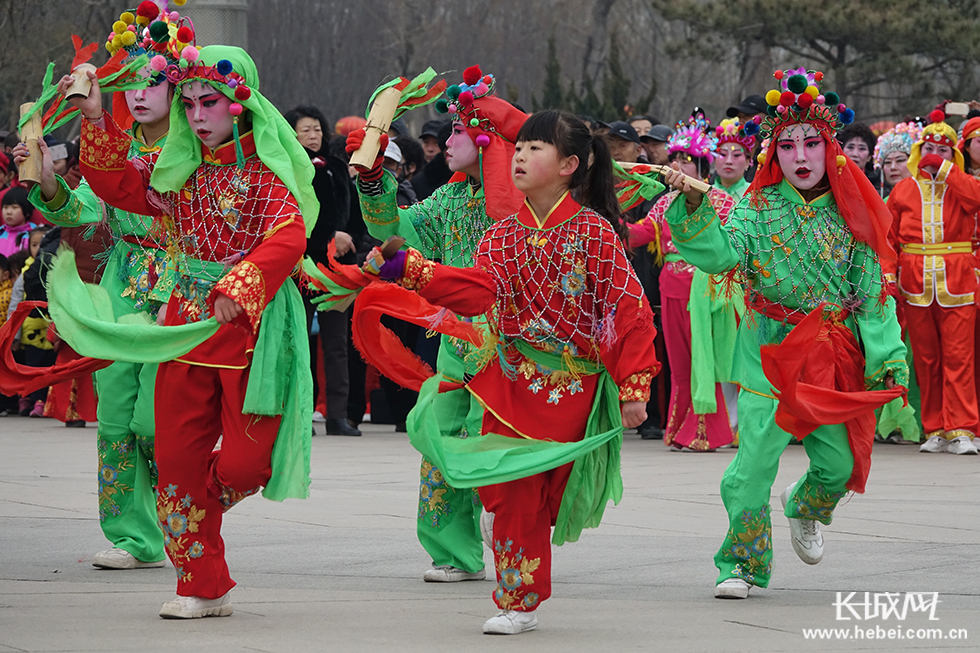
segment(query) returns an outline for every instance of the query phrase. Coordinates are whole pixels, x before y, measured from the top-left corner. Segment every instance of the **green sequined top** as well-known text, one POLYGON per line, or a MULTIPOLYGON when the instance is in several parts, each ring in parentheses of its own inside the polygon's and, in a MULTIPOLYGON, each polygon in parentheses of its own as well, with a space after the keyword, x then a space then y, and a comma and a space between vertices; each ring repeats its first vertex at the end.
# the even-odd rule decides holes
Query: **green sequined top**
MULTIPOLYGON (((685 259, 708 273, 721 274, 736 269, 747 294, 757 293, 790 310, 806 313, 825 301, 846 308, 852 313, 845 322, 863 346, 866 359, 865 382, 869 389, 879 386, 890 371, 899 385, 907 386, 909 381, 906 354, 892 298, 883 296, 882 274, 878 258, 870 246, 856 240, 840 215, 831 192, 807 203, 786 180, 762 190, 757 208, 751 205, 751 195, 745 195, 722 226, 709 202, 703 202, 691 216, 679 211, 667 216, 674 243, 685 259)), ((772 390, 761 369, 760 345, 780 342, 791 329, 789 324, 770 319, 754 312, 740 323, 733 369, 734 381, 755 392, 769 394, 772 390)))

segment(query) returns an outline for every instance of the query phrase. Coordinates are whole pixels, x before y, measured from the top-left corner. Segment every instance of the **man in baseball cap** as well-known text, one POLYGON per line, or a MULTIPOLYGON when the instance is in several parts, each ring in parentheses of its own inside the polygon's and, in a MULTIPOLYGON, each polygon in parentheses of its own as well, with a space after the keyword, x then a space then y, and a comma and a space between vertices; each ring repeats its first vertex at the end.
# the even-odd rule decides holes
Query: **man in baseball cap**
POLYGON ((448 120, 429 120, 423 124, 423 127, 419 138, 422 143, 425 156, 425 160, 427 163, 439 154, 444 144, 439 142, 439 133, 443 126, 449 122, 448 120))
POLYGON ((767 104, 762 95, 748 95, 742 102, 735 106, 729 107, 726 112, 727 117, 731 118, 738 117, 741 123, 744 124, 757 114, 766 113, 767 104))
POLYGON ((641 149, 640 137, 632 126, 622 121, 616 121, 609 124, 609 129, 606 135, 611 155, 615 161, 631 163, 635 163, 639 156, 641 149))
POLYGON ((674 133, 673 129, 665 125, 659 124, 652 126, 646 133, 640 135, 640 141, 648 162, 652 164, 664 165, 668 164, 666 148, 666 144, 670 138, 674 133))

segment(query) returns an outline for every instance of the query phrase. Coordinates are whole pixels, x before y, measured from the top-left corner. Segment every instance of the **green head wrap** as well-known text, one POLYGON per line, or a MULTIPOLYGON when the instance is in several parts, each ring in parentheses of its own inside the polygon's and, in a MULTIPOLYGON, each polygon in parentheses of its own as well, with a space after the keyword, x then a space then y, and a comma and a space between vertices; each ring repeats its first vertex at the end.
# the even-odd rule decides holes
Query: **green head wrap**
POLYGON ((306 234, 310 234, 319 213, 319 204, 312 187, 314 168, 306 152, 298 140, 294 131, 273 104, 260 94, 258 73, 252 58, 242 48, 216 45, 200 48, 198 60, 188 68, 179 68, 174 81, 176 89, 170 114, 170 126, 167 139, 152 173, 151 186, 161 192, 177 192, 202 162, 201 142, 191 129, 181 102, 180 85, 193 81, 207 82, 219 91, 248 110, 257 154, 261 160, 284 184, 296 199, 305 222, 306 234), (217 72, 218 62, 230 62, 233 72, 251 92, 247 99, 236 99, 235 89, 220 81, 228 74, 217 72))

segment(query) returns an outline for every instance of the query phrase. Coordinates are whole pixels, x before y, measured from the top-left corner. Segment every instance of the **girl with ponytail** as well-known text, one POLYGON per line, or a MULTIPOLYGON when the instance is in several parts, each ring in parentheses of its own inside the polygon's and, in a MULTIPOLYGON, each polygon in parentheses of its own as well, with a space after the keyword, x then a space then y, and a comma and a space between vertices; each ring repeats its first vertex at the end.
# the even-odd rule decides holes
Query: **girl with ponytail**
MULTIPOLYGON (((372 252, 364 271, 392 281, 461 316, 487 315, 489 332, 476 356, 478 372, 459 381, 436 375, 425 382, 408 428, 412 443, 440 469, 453 487, 477 487, 488 514, 482 523, 485 540, 493 549, 498 583, 492 596, 501 613, 485 622, 484 633, 515 634, 537 628, 536 607, 550 596, 551 545, 577 540, 583 528, 598 526, 607 502, 621 499, 620 452, 623 430, 643 423, 652 377, 661 368, 654 354, 652 312, 624 250, 625 232, 614 190, 610 155, 603 141, 591 137, 585 124, 569 114, 549 110, 529 117, 516 138, 511 168, 514 186, 525 195, 518 213, 492 224, 478 245, 474 268, 452 268, 429 261, 416 250, 399 251, 384 262, 380 251, 372 252), (431 397, 464 384, 485 409, 480 437, 443 438, 431 397)), ((449 315, 432 328, 446 331, 456 318, 449 315)))

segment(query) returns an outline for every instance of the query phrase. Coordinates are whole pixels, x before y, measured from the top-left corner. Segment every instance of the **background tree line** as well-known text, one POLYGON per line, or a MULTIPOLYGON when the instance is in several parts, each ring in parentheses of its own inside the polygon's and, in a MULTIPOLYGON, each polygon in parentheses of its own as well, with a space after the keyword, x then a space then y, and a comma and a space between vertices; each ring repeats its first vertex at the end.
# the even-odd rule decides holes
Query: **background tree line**
MULTIPOLYGON (((284 111, 301 102, 319 105, 331 119, 363 111, 371 91, 392 75, 413 75, 429 65, 457 82, 463 67, 477 63, 499 78, 498 94, 529 109, 560 107, 612 121, 633 110, 673 122, 699 104, 716 120, 728 106, 750 93, 764 94, 773 84, 771 73, 777 67, 805 65, 827 72, 827 88, 838 91, 863 122, 925 113, 940 99, 966 100, 980 97, 980 4, 972 0, 823 0, 819 3, 798 3, 785 0, 371 0, 261 0, 249 4, 249 50, 261 71, 261 90, 284 111)), ((5 0, 0 3, 0 127, 14 124, 19 103, 36 98, 47 61, 57 61, 59 75, 72 60, 70 33, 101 42, 123 5, 109 0, 5 0)), ((193 18, 193 0, 180 10, 193 18)), ((408 114, 414 124, 430 116, 408 114)))

